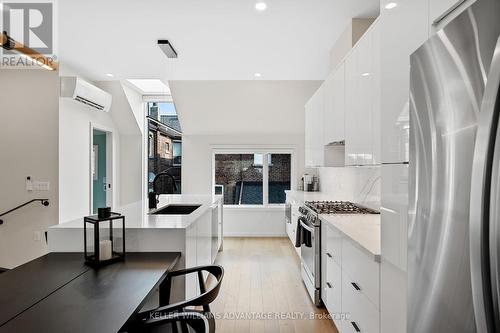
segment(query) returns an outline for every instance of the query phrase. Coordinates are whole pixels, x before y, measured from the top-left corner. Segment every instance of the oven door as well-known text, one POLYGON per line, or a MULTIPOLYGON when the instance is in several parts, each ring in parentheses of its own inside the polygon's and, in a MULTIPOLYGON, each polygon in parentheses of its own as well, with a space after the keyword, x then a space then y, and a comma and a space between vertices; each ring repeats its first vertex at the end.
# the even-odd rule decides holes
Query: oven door
POLYGON ((311 246, 306 246, 305 244, 301 244, 301 258, 304 269, 306 273, 313 285, 315 285, 315 279, 316 281, 315 272, 315 244, 316 242, 315 227, 311 225, 304 219, 300 219, 301 227, 311 234, 311 246))

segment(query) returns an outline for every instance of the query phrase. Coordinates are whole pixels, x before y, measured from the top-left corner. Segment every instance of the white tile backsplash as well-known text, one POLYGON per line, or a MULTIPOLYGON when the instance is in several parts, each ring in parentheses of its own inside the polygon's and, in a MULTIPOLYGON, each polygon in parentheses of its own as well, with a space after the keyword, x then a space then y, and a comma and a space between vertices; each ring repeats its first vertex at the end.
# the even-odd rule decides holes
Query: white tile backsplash
POLYGON ((332 200, 342 200, 351 201, 378 210, 380 209, 381 177, 381 171, 380 166, 372 166, 368 167, 326 167, 318 169, 320 185, 320 192, 331 195, 332 200))

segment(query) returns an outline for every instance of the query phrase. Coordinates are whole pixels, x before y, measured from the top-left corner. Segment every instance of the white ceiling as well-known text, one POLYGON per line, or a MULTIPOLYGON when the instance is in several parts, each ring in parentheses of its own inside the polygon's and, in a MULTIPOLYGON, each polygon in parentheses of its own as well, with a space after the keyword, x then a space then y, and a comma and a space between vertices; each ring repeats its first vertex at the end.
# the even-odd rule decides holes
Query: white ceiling
POLYGON ((329 51, 352 17, 370 17, 378 14, 379 0, 267 0, 268 10, 261 12, 254 9, 256 0, 152 0, 148 1, 112 0, 58 0, 57 4, 58 16, 58 48, 59 60, 92 80, 110 80, 134 78, 160 78, 164 80, 237 80, 254 79, 254 72, 262 73, 261 80, 311 80, 324 79, 329 69, 329 51), (170 40, 179 55, 179 59, 167 59, 156 44, 158 38, 170 40), (114 78, 106 77, 107 73, 113 74, 114 78))

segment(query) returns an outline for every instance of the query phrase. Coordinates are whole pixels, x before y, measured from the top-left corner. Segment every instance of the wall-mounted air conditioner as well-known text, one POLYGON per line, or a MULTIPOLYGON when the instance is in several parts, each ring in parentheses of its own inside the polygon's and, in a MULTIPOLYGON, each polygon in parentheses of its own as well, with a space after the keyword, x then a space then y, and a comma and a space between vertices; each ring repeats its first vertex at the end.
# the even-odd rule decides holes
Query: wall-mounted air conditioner
POLYGON ((111 94, 78 77, 70 76, 72 77, 61 77, 60 82, 60 97, 68 97, 85 104, 95 109, 107 112, 111 109, 112 98, 111 94))

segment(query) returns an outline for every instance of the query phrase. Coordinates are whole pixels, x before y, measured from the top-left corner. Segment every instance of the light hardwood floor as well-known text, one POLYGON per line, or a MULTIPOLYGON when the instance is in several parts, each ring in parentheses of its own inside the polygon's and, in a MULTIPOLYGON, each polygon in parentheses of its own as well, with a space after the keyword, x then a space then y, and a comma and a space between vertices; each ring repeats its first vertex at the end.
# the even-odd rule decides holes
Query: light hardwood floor
POLYGON ((327 313, 325 309, 317 309, 312 303, 303 285, 300 274, 300 261, 290 242, 287 238, 225 238, 224 243, 224 251, 220 252, 216 262, 225 268, 225 274, 220 294, 212 306, 212 311, 216 316, 217 333, 250 332, 267 332, 272 333, 285 332, 306 333, 326 332, 338 333, 332 321, 326 317, 327 313), (242 319, 235 316, 247 316, 242 319), (310 319, 310 316, 316 316, 316 319, 310 319))

